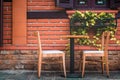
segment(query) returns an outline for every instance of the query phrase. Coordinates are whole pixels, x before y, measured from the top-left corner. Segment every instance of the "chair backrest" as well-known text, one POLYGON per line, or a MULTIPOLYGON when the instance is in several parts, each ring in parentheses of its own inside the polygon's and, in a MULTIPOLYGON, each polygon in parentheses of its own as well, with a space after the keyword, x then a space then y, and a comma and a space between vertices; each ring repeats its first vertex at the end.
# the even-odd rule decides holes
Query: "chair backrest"
POLYGON ((101 40, 102 46, 102 50, 104 50, 104 55, 108 55, 108 47, 110 36, 110 31, 105 31, 107 32, 103 32, 102 37, 102 42, 101 40))
POLYGON ((41 43, 40 34, 38 30, 37 33, 37 37, 38 41, 37 39, 38 43, 38 52, 40 56, 42 53, 42 48, 41 43))

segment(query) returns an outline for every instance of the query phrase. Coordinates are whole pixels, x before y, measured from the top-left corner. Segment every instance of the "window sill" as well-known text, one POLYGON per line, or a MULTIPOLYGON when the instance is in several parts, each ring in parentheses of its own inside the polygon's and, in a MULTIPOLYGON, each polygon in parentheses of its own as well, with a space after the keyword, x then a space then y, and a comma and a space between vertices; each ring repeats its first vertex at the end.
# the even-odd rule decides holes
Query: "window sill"
MULTIPOLYGON (((89 11, 97 13, 104 12, 113 13, 114 14, 118 13, 118 10, 77 10, 81 12, 89 11)), ((66 12, 69 16, 70 15, 74 14, 76 10, 66 10, 66 12)))

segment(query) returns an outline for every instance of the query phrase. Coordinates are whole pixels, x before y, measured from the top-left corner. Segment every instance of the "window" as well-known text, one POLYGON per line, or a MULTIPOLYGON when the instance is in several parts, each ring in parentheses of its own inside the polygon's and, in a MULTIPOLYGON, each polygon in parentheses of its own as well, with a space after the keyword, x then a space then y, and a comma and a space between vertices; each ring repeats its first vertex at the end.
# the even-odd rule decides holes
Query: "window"
POLYGON ((98 5, 105 5, 106 1, 105 3, 106 0, 95 0, 95 4, 98 5))
POLYGON ((115 5, 116 7, 120 7, 120 0, 115 0, 115 5))
MULTIPOLYGON (((64 8, 80 9, 108 9, 114 4, 112 4, 115 0, 55 0, 59 3, 56 5, 64 8)), ((120 0, 116 0, 118 2, 120 2, 120 0)))
POLYGON ((112 9, 116 9, 116 8, 120 7, 120 0, 110 0, 110 6, 112 9))
POLYGON ((69 3, 71 1, 69 0, 60 0, 60 3, 69 3))
POLYGON ((88 0, 87 2, 87 0, 78 0, 77 3, 79 5, 87 5, 88 0))
POLYGON ((56 4, 56 6, 62 7, 65 8, 73 8, 73 0, 55 0, 56 4))
POLYGON ((76 9, 77 8, 78 10, 78 8, 82 9, 86 9, 84 8, 89 9, 99 9, 108 8, 108 6, 107 1, 109 0, 77 0, 77 3, 76 1, 74 5, 76 9))
POLYGON ((82 8, 80 9, 85 8, 86 8, 90 7, 90 3, 89 2, 91 1, 87 0, 77 0, 74 5, 75 8, 82 8))
POLYGON ((120 0, 115 0, 115 2, 120 2, 120 0))

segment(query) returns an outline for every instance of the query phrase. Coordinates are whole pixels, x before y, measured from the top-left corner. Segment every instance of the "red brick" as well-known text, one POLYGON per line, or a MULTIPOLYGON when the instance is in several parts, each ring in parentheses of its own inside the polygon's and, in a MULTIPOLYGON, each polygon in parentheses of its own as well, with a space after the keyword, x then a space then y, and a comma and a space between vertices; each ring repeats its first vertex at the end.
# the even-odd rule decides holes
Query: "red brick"
POLYGON ((12 23, 6 23, 2 25, 5 27, 11 27, 12 25, 12 23))
POLYGON ((39 33, 41 33, 41 35, 64 35, 69 34, 69 31, 43 31, 39 33))
POLYGON ((69 23, 69 19, 50 19, 50 21, 48 22, 53 23, 69 23))
POLYGON ((56 26, 59 26, 66 27, 71 25, 68 23, 59 23, 61 24, 56 24, 56 26))
MULTIPOLYGON (((8 40, 3 40, 3 43, 6 44, 11 44, 12 40, 10 40, 6 39, 8 40)), ((6 48, 3 50, 8 50, 6 48)), ((9 47, 8 49, 10 49, 9 47)))
POLYGON ((49 19, 38 19, 37 22, 40 23, 48 23, 49 21, 49 19))
POLYGON ((116 36, 117 39, 120 39, 120 36, 116 36))
POLYGON ((27 26, 32 27, 30 26, 34 27, 39 26, 44 26, 44 24, 32 23, 28 23, 27 26))
POLYGON ((37 22, 37 19, 27 19, 28 24, 29 23, 33 23, 37 22))
POLYGON ((8 14, 12 14, 12 12, 10 11, 3 11, 3 14, 8 15, 8 14))
POLYGON ((3 19, 3 23, 12 23, 12 20, 10 19, 3 19))
POLYGON ((35 27, 30 27, 26 30, 33 30, 31 31, 35 30, 39 30, 35 27))
POLYGON ((3 15, 3 19, 12 19, 12 15, 3 15))
MULTIPOLYGON (((69 31, 70 28, 68 27, 39 27, 38 29, 37 27, 37 30, 44 31, 69 31)), ((34 29, 33 29, 34 31, 36 28, 35 26, 34 29)), ((32 27, 31 29, 28 30, 32 30, 32 27)))
POLYGON ((120 19, 117 19, 117 22, 120 22, 120 19))
POLYGON ((9 6, 7 7, 3 7, 3 10, 6 11, 11 11, 13 9, 9 6))
POLYGON ((52 6, 56 4, 53 2, 31 2, 33 3, 29 2, 28 1, 28 6, 52 6))
POLYGON ((13 4, 10 2, 5 2, 4 1, 3 6, 11 6, 13 4))
POLYGON ((43 0, 46 2, 54 2, 54 0, 43 0))
POLYGON ((4 27, 3 30, 6 31, 10 31, 13 30, 9 27, 4 27))
POLYGON ((42 1, 47 2, 54 2, 54 0, 28 0, 28 2, 44 2, 42 1))
POLYGON ((3 35, 8 35, 12 33, 12 31, 5 31, 4 30, 3 35))
POLYGON ((3 39, 11 39, 11 35, 5 35, 4 34, 3 39))
POLYGON ((28 7, 28 9, 33 10, 55 10, 55 6, 36 6, 32 7, 28 7))
MULTIPOLYGON (((67 44, 68 42, 68 40, 42 40, 40 41, 44 44, 67 44)), ((37 40, 28 40, 28 43, 37 43, 37 40)))

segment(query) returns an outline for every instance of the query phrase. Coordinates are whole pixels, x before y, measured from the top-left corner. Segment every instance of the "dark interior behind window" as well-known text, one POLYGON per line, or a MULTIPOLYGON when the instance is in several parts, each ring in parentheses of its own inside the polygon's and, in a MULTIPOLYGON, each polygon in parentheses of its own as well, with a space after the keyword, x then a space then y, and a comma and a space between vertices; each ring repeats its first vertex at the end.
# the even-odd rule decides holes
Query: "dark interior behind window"
POLYGON ((107 0, 95 0, 95 4, 98 5, 105 5, 106 1, 107 0))
POLYGON ((60 0, 60 3, 69 3, 71 1, 69 0, 60 0))
POLYGON ((77 0, 77 4, 80 5, 86 5, 87 4, 87 0, 77 0))
POLYGON ((55 3, 57 4, 57 6, 69 9, 116 9, 116 5, 118 7, 120 4, 120 0, 54 0, 59 3, 55 3))

